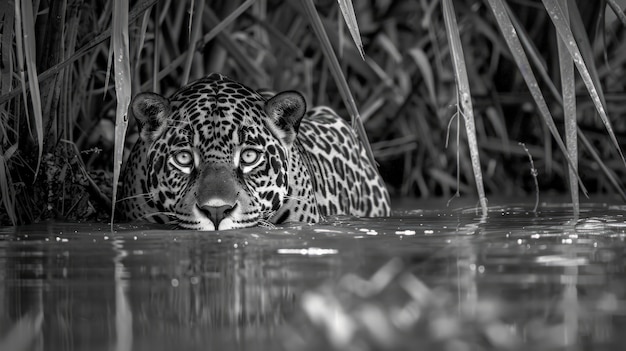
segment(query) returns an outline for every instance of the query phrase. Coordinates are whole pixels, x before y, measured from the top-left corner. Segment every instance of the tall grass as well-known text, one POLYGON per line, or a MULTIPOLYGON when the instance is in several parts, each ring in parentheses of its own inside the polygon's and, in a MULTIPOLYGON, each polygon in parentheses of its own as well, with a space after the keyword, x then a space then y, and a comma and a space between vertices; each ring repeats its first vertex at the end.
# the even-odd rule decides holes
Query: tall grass
MULTIPOLYGON (((483 216, 487 216, 487 202, 482 179, 482 171, 481 167, 475 128, 474 113, 468 75, 456 17, 451 0, 443 0, 442 4, 444 20, 449 43, 454 70, 457 89, 457 119, 463 118, 465 123, 468 147, 469 147, 472 168, 483 216)), ((456 195, 459 196, 459 188, 456 195)))
MULTIPOLYGON (((573 61, 567 50, 564 40, 558 40, 557 49, 559 60, 559 64, 561 85, 563 108, 563 113, 565 124, 566 145, 571 163, 568 168, 568 175, 570 192, 573 206, 573 210, 575 214, 579 214, 579 198, 578 175, 575 173, 578 168, 578 146, 576 108, 576 100, 575 75, 573 61)), ((570 19, 567 1, 562 0, 559 4, 565 11, 563 14, 565 23, 569 23, 570 19)))
POLYGON ((127 10, 115 6, 129 2, 113 0, 103 1, 35 2, 28 0, 13 0, 0 3, 2 65, 0 75, 0 185, 4 220, 18 224, 48 217, 78 218, 76 209, 93 207, 90 218, 109 209, 106 198, 111 200, 123 150, 137 138, 134 121, 130 120, 126 142, 122 142, 127 100, 139 91, 155 91, 167 95, 186 82, 217 70, 255 88, 298 89, 304 93, 310 105, 325 104, 352 118, 356 129, 369 139, 382 174, 394 194, 405 196, 446 196, 484 193, 511 197, 535 194, 534 180, 542 190, 564 192, 570 187, 573 204, 577 202, 576 180, 592 193, 623 194, 624 164, 619 144, 626 130, 624 101, 624 72, 626 64, 623 11, 620 1, 596 2, 559 1, 529 2, 496 0, 410 1, 229 1, 195 1, 138 0, 127 10), (519 143, 524 143, 539 173, 536 179, 529 174, 528 156, 519 143), (611 22, 599 23, 605 13, 617 13, 611 22), (446 27, 444 12, 458 24, 446 27), (460 108, 462 123, 450 123, 456 114, 460 108), (116 52, 110 68, 108 64, 110 47, 116 52), (84 195, 87 205, 78 205, 84 195))
MULTIPOLYGON (((16 44, 17 62, 20 74, 20 80, 22 84, 24 101, 28 101, 25 87, 26 81, 24 75, 25 68, 28 76, 28 84, 31 92, 30 99, 35 127, 28 130, 34 129, 38 148, 37 155, 37 170, 39 167, 43 151, 43 122, 41 97, 37 78, 36 55, 35 45, 36 45, 33 9, 32 1, 28 0, 16 0, 15 4, 16 8, 15 14, 16 44)), ((28 114, 29 109, 25 109, 27 122, 32 121, 28 114)))
MULTIPOLYGON (((131 97, 131 80, 128 25, 128 3, 124 0, 114 0, 112 22, 112 38, 111 42, 112 46, 111 51, 113 56, 114 68, 114 75, 117 109, 116 107, 115 126, 113 176, 113 185, 117 184, 119 180, 122 167, 124 144, 128 123, 128 109, 130 105, 131 97)), ((112 201, 111 218, 114 218, 115 205, 117 197, 116 187, 113 187, 112 196, 112 201)))

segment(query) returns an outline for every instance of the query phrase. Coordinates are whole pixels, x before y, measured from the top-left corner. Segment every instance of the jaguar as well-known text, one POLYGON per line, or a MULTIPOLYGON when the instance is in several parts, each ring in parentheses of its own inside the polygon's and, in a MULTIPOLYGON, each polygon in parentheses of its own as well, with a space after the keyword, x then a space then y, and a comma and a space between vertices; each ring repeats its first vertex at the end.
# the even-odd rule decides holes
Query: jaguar
POLYGON ((328 107, 318 107, 307 111, 304 95, 294 91, 286 91, 275 94, 255 91, 223 75, 215 73, 184 86, 168 98, 152 92, 141 92, 133 98, 129 109, 139 125, 139 136, 127 159, 123 172, 119 208, 126 219, 172 224, 184 228, 209 231, 295 222, 315 223, 330 215, 349 215, 361 217, 386 216, 390 214, 389 194, 375 166, 367 157, 364 146, 348 123, 328 107))

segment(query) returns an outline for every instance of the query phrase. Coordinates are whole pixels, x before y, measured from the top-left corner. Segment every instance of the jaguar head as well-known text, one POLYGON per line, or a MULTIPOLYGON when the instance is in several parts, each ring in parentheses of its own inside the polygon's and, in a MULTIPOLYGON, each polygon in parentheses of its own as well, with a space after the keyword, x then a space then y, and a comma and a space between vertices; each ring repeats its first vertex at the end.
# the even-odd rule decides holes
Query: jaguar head
POLYGON ((267 222, 285 202, 288 196, 290 156, 299 126, 306 109, 305 100, 301 94, 293 91, 282 92, 267 100, 254 91, 221 75, 213 74, 180 90, 169 99, 154 93, 141 93, 131 101, 131 110, 141 126, 141 141, 147 145, 144 189, 148 199, 161 215, 166 215, 174 223, 182 227, 201 230, 218 230, 256 226, 267 222))

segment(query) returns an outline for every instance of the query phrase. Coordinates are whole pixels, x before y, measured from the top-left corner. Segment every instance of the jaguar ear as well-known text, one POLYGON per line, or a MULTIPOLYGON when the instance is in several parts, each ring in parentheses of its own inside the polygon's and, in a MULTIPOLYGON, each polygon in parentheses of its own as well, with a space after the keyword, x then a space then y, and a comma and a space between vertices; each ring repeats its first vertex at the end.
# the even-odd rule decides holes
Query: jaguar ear
POLYGON ((153 93, 140 93, 131 101, 131 109, 133 114, 139 123, 141 131, 140 134, 142 139, 146 141, 151 142, 158 138, 163 131, 168 117, 170 113, 171 108, 169 100, 159 94, 153 93))
POLYGON ((286 143, 290 145, 295 139, 299 129, 300 123, 306 111, 306 103, 302 94, 296 91, 286 91, 277 94, 267 101, 265 105, 265 111, 270 119, 271 123, 277 130, 277 137, 281 138, 286 143))

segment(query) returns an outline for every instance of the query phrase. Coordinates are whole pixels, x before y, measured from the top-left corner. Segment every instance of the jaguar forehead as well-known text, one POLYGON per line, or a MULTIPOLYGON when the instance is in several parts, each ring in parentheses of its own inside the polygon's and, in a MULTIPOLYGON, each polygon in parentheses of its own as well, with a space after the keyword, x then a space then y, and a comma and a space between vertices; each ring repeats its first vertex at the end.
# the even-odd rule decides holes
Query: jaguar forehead
POLYGON ((257 93, 240 84, 221 76, 215 75, 200 80, 180 90, 171 98, 173 108, 170 123, 176 131, 171 132, 178 137, 169 145, 186 143, 200 152, 206 160, 229 160, 232 155, 233 148, 247 142, 260 145, 268 141, 262 136, 269 133, 264 116, 264 99, 257 93))
POLYGON ((178 146, 182 147, 188 145, 192 144, 195 139, 195 134, 190 123, 183 121, 172 119, 168 122, 169 127, 166 130, 164 137, 156 140, 154 144, 161 148, 165 145, 164 144, 175 147, 178 146))
POLYGON ((265 100, 256 92, 239 83, 220 75, 215 74, 194 82, 175 93, 171 99, 174 106, 195 109, 201 108, 211 110, 217 113, 225 109, 234 112, 234 117, 240 118, 243 123, 246 116, 240 113, 251 109, 262 110, 265 100))

